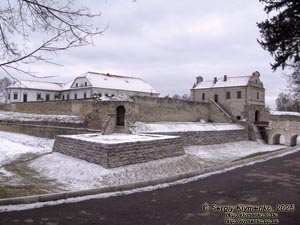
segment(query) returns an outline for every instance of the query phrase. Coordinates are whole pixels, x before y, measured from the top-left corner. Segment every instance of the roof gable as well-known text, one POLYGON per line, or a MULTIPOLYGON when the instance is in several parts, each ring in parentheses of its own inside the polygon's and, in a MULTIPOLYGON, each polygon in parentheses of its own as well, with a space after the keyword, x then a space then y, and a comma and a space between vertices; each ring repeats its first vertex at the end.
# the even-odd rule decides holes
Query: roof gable
POLYGON ((99 73, 92 72, 88 72, 84 74, 78 77, 78 78, 82 78, 84 77, 89 81, 92 86, 93 87, 98 88, 111 89, 115 89, 127 91, 145 92, 148 93, 157 93, 150 84, 139 78, 132 77, 126 76, 115 75, 99 73))
POLYGON ((227 77, 227 80, 224 76, 224 78, 214 78, 217 80, 203 81, 201 82, 196 85, 193 89, 203 89, 214 88, 233 87, 247 86, 249 84, 250 78, 253 76, 239 76, 235 77, 227 77))
POLYGON ((29 89, 44 90, 55 91, 59 91, 63 90, 65 84, 61 83, 45 82, 41 81, 23 80, 19 80, 13 84, 9 85, 7 88, 16 88, 29 89))

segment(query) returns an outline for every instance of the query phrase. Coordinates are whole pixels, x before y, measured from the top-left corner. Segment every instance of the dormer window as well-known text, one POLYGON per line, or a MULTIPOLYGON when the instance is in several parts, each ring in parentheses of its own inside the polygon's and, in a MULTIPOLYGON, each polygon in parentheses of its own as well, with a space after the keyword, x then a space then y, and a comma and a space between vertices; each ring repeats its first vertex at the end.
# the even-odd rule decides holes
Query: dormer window
POLYGON ((87 82, 85 82, 84 86, 87 86, 87 82))
POLYGON ((78 87, 78 83, 76 83, 76 87, 78 87))

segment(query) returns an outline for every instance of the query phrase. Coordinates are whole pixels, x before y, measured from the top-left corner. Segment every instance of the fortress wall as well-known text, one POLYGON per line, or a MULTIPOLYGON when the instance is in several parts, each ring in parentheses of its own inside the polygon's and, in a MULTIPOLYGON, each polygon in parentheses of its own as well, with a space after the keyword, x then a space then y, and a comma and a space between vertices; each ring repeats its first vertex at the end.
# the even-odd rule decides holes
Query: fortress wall
POLYGON ((41 114, 60 115, 72 115, 85 116, 93 111, 92 101, 86 100, 70 100, 66 101, 62 100, 55 100, 57 101, 31 102, 22 103, 24 102, 17 103, 3 104, 0 105, 0 110, 20 112, 31 113, 41 114))
MULTIPOLYGON (((158 122, 162 121, 183 122, 195 122, 201 119, 206 121, 221 122, 233 122, 227 116, 214 105, 210 103, 197 102, 167 98, 147 97, 140 97, 136 96, 129 100, 125 101, 106 101, 84 100, 53 101, 43 102, 12 103, 4 105, 0 105, 0 110, 31 113, 41 114, 64 115, 77 115, 85 118, 84 128, 96 129, 104 131, 106 133, 116 132, 116 108, 121 105, 125 107, 126 111, 126 122, 125 127, 128 131, 128 126, 129 126, 136 121, 147 122, 158 122)), ((43 125, 48 125, 44 123, 43 125)))

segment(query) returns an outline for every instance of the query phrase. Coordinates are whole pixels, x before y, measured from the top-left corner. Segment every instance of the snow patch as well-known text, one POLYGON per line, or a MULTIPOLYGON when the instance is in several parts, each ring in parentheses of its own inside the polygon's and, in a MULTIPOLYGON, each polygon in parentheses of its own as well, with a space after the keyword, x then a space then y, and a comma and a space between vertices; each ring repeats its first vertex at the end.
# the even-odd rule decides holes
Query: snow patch
POLYGON ((100 186, 102 182, 103 176, 109 173, 107 169, 95 164, 89 163, 86 161, 75 158, 58 153, 53 153, 44 155, 36 159, 28 165, 38 172, 52 179, 56 179, 65 185, 65 188, 71 190, 80 190, 92 188, 96 188, 100 186))
POLYGON ((177 132, 198 131, 211 131, 232 130, 241 130, 245 128, 241 125, 237 124, 225 123, 216 123, 194 122, 161 122, 153 123, 135 122, 135 124, 129 129, 134 133, 154 133, 173 132, 177 132))
POLYGON ((57 122, 76 123, 82 123, 84 122, 84 118, 78 116, 70 115, 54 115, 40 114, 24 113, 8 111, 0 111, 0 120, 9 121, 28 121, 40 121, 57 122))
POLYGON ((298 112, 283 111, 270 111, 270 115, 277 116, 283 115, 290 116, 300 116, 300 113, 298 112))
POLYGON ((143 141, 150 141, 168 139, 173 138, 177 138, 177 136, 156 135, 140 134, 128 134, 118 133, 107 135, 103 135, 100 133, 95 133, 91 134, 87 134, 69 135, 60 135, 63 137, 71 138, 86 141, 99 143, 106 144, 114 144, 125 143, 143 141))
POLYGON ((31 153, 42 153, 51 152, 54 141, 55 140, 44 138, 40 138, 27 135, 0 131, 0 143, 1 141, 0 150, 0 166, 1 166, 10 162, 21 156, 22 154, 31 153))

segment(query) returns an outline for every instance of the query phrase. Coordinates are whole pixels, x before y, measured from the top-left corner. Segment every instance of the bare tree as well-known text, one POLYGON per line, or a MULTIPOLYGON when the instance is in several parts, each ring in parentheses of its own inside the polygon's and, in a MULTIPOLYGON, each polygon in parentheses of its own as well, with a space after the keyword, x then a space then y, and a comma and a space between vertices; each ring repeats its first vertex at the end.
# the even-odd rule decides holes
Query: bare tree
POLYGON ((96 28, 92 25, 87 23, 94 17, 100 16, 100 14, 92 14, 88 8, 82 7, 76 8, 73 0, 2 0, 0 8, 0 62, 0 68, 10 75, 10 71, 13 70, 35 76, 30 71, 22 68, 22 65, 41 61, 49 63, 54 63, 46 57, 47 53, 52 53, 76 47, 87 45, 93 42, 93 36, 104 32, 96 28), (36 43, 38 39, 39 43, 36 43))

